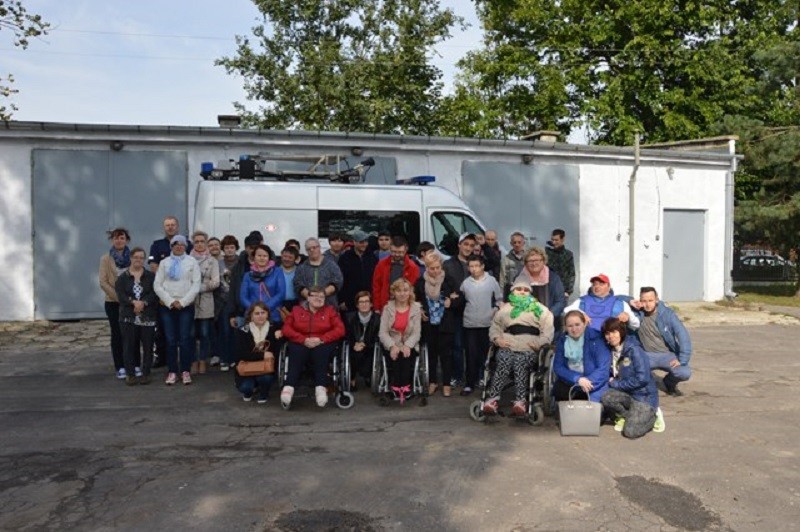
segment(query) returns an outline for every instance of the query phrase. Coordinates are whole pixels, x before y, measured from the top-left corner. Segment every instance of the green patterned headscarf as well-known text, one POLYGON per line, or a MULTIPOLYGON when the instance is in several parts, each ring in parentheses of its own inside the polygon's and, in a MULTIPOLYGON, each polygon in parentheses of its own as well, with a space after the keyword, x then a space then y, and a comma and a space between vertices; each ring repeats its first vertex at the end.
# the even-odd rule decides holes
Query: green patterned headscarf
POLYGON ((512 292, 508 298, 513 307, 510 314, 512 319, 516 319, 522 312, 533 312, 536 318, 540 317, 543 311, 542 305, 529 293, 525 295, 517 295, 512 292))

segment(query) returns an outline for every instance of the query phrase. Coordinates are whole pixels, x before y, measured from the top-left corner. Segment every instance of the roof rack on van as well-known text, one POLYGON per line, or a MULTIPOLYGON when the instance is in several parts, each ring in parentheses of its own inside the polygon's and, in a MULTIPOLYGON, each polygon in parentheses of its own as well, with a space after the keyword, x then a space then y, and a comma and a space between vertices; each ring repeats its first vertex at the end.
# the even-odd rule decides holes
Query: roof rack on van
POLYGON ((395 184, 410 185, 426 185, 435 182, 435 176, 427 175, 421 175, 403 179, 397 179, 395 184))
POLYGON ((201 176, 206 180, 236 181, 241 180, 276 180, 280 181, 297 180, 328 180, 332 182, 349 183, 362 182, 370 168, 375 165, 374 159, 370 157, 351 167, 346 158, 338 155, 322 155, 318 156, 298 155, 241 155, 238 161, 231 159, 219 162, 216 167, 212 162, 201 162, 201 176))

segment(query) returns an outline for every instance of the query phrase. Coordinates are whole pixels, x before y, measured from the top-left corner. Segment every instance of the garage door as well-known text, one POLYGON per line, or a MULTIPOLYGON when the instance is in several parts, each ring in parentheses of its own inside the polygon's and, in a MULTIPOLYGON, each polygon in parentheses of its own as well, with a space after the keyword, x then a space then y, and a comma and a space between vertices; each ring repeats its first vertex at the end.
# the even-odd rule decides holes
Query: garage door
POLYGON ((184 230, 187 210, 187 159, 186 152, 46 150, 33 150, 33 219, 35 318, 40 319, 71 319, 104 317, 103 304, 104 298, 98 283, 98 271, 101 254, 108 252, 109 243, 104 232, 118 226, 126 227, 132 235, 131 247, 139 245, 147 250, 154 239, 162 237, 162 218, 169 214, 179 216, 184 230))

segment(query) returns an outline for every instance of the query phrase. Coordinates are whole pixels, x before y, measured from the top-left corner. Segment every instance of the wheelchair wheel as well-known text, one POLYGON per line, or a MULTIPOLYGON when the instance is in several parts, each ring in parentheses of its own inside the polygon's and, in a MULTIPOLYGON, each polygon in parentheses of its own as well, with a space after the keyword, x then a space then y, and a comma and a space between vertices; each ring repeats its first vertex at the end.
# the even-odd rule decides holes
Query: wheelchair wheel
POLYGON ((381 390, 381 383, 383 363, 381 347, 376 344, 373 356, 373 360, 371 382, 371 390, 373 394, 377 396, 381 390))
POLYGON ((544 421, 545 415, 543 407, 539 404, 533 405, 531 413, 529 415, 529 421, 531 425, 536 426, 541 426, 544 421))
POLYGON ((278 357, 277 365, 276 369, 277 375, 278 391, 282 390, 285 383, 286 376, 288 372, 288 368, 287 347, 288 343, 285 342, 281 348, 278 357))
POLYGON ((556 408, 556 403, 552 393, 555 382, 556 376, 553 369, 554 353, 553 348, 547 347, 547 352, 544 358, 545 362, 546 371, 543 386, 543 410, 546 415, 554 415, 556 408))
POLYGON ((354 405, 354 398, 353 394, 348 391, 344 391, 335 395, 335 402, 338 408, 343 409, 351 409, 354 405))
POLYGON ((386 394, 382 394, 379 398, 378 402, 381 407, 388 407, 391 403, 392 401, 386 394))
POLYGON ((340 391, 350 393, 351 391, 351 371, 350 360, 349 345, 345 342, 341 347, 339 355, 340 357, 338 367, 338 381, 337 386, 340 391))
POLYGON ((417 362, 418 368, 418 373, 417 371, 420 389, 416 392, 423 396, 427 396, 430 382, 428 349, 426 344, 421 345, 417 362))
POLYGON ((481 422, 485 421, 486 417, 483 411, 482 402, 481 400, 475 400, 470 404, 469 411, 470 417, 475 421, 481 422))

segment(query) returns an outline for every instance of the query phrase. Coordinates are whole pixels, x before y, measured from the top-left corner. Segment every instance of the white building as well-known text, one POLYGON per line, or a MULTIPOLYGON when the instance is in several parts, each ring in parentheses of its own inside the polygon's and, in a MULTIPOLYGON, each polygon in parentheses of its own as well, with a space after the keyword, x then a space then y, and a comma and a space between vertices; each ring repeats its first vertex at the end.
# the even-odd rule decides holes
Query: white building
POLYGON ((103 298, 96 280, 100 256, 109 249, 104 231, 120 225, 130 229, 134 244, 148 249, 153 240, 161 237, 161 220, 167 213, 179 216, 184 234, 192 229, 195 192, 202 162, 235 159, 244 154, 303 155, 339 155, 353 162, 371 156, 379 162, 368 175, 368 182, 391 183, 397 178, 434 174, 438 184, 459 194, 489 228, 496 229, 504 244, 513 230, 522 230, 531 245, 544 245, 555 226, 567 231, 567 247, 575 251, 577 271, 576 293, 586 292, 591 275, 607 273, 617 293, 638 292, 638 286, 653 285, 666 300, 717 300, 729 292, 732 248, 734 137, 647 147, 638 151, 632 147, 599 147, 559 143, 546 136, 520 141, 211 128, 10 122, 0 125, 0 224, 5 243, 0 248, 0 320, 63 319, 103 316, 103 298))

